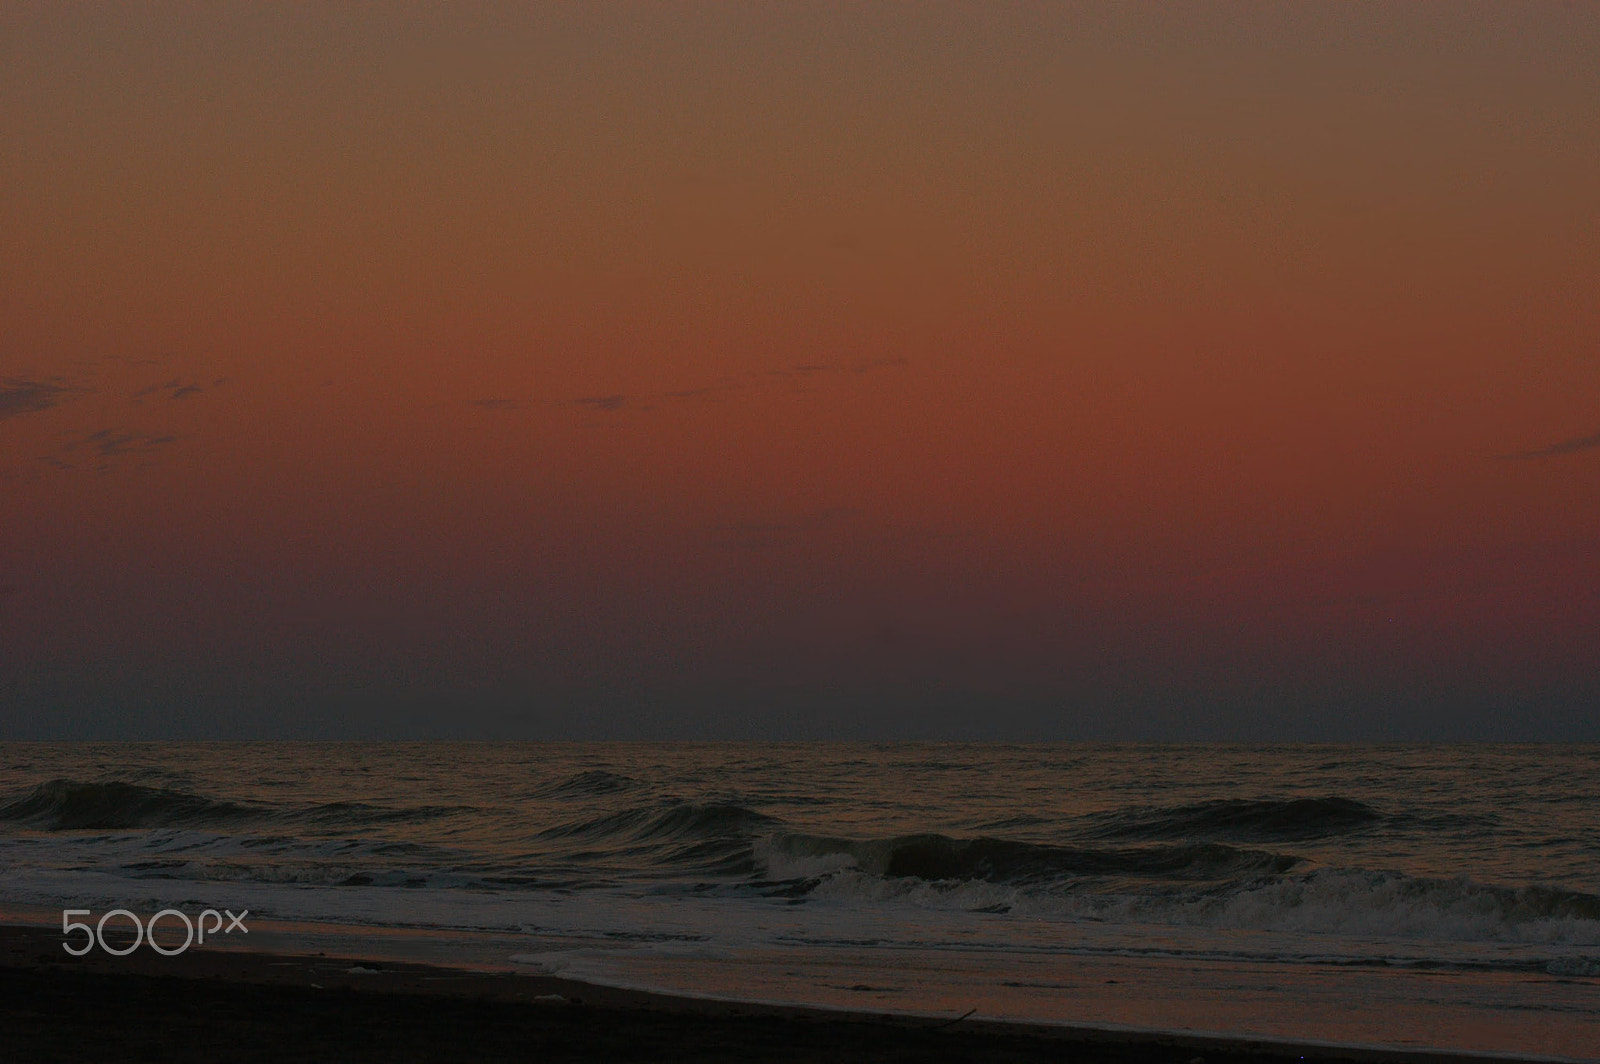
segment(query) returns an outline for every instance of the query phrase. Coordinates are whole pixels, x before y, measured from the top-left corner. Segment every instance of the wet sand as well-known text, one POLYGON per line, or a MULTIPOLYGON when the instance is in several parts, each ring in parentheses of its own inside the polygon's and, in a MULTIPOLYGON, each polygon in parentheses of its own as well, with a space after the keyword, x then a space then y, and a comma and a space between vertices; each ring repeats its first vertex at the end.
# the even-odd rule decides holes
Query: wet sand
POLYGON ((980 1021, 743 1005, 604 988, 548 976, 488 972, 345 958, 196 949, 168 959, 143 948, 121 959, 97 951, 80 959, 65 954, 58 929, 0 925, 0 1041, 6 1061, 382 1060, 387 1061, 784 1061, 1159 1062, 1163 1064, 1275 1064, 1293 1061, 1358 1061, 1367 1064, 1438 1064, 1515 1059, 980 1021))

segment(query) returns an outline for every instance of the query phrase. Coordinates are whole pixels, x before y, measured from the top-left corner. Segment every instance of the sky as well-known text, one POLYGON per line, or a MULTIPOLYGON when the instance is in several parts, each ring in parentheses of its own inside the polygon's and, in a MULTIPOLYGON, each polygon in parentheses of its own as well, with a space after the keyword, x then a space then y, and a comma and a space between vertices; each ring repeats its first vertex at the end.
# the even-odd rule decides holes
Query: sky
POLYGON ((1600 740, 1600 16, 1595 4, 170 4, 17 3, 0 13, 0 738, 876 738, 1343 740, 1600 740))

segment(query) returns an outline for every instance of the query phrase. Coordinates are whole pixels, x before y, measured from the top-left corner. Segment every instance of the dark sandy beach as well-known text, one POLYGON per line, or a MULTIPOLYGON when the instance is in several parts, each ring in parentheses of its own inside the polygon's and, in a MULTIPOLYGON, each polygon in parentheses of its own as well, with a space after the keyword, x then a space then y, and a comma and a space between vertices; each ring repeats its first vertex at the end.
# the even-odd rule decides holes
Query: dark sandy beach
POLYGON ((603 988, 545 976, 482 972, 334 957, 195 950, 171 959, 142 950, 127 958, 67 956, 53 928, 0 926, 0 1026, 7 1061, 162 1060, 606 1061, 611 1060, 747 1061, 1063 1061, 1192 1063, 1345 1060, 1389 1064, 1505 1059, 1277 1043, 730 1004, 603 988))

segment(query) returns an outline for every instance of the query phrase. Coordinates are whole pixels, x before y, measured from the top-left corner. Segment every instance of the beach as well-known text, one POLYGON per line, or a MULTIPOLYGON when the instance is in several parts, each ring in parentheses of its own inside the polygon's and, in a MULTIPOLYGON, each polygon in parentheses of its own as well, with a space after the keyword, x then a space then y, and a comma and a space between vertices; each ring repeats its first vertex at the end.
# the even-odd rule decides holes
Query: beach
POLYGON ((751 1005, 613 989, 552 977, 327 956, 192 950, 170 959, 143 949, 120 959, 96 951, 81 959, 67 956, 54 929, 0 925, 0 1024, 9 1060, 393 1060, 976 1061, 1193 1062, 1357 1061, 1366 1064, 1439 1064, 1536 1058, 1403 1051, 1080 1027, 751 1005))

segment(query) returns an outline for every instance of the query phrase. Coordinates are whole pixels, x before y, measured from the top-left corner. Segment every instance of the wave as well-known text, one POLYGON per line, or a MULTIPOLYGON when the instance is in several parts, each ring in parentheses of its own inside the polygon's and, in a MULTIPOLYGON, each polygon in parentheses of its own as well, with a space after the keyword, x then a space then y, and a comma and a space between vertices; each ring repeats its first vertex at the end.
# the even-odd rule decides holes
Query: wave
POLYGON ((631 777, 602 770, 592 770, 580 773, 566 779, 536 789, 528 796, 539 799, 565 799, 603 796, 640 788, 643 784, 631 777))
POLYGON ((1103 848, 1047 844, 987 836, 963 839, 932 833, 863 840, 822 836, 790 831, 783 820, 739 805, 685 802, 620 809, 584 820, 552 826, 539 833, 542 840, 583 846, 585 855, 621 854, 659 865, 689 866, 725 874, 749 873, 768 883, 792 883, 847 868, 890 879, 979 880, 1021 884, 1067 877, 1185 882, 1230 882, 1280 874, 1302 863, 1300 856, 1213 843, 1103 848))
POLYGON ((782 820, 735 804, 683 802, 664 805, 627 808, 582 821, 553 826, 538 834, 543 841, 582 845, 584 849, 568 856, 588 859, 614 857, 687 871, 727 876, 743 876, 755 871, 753 840, 783 828, 782 820))
POLYGON ((1384 820, 1384 815, 1361 801, 1339 797, 1318 798, 1217 800, 1162 808, 1133 809, 1101 815, 1098 824, 1081 833, 1088 838, 1147 839, 1245 839, 1291 841, 1313 839, 1357 830, 1384 820))
POLYGON ((1213 844, 1101 849, 1049 845, 988 837, 957 839, 935 833, 862 841, 794 834, 774 835, 763 848, 762 856, 771 879, 782 880, 812 877, 848 867, 882 878, 1027 884, 1077 878, 1218 882, 1282 874, 1302 862, 1298 856, 1213 844))
POLYGON ((662 838, 750 836, 755 833, 783 824, 780 819, 737 805, 687 803, 669 807, 647 821, 636 834, 640 838, 662 838))
POLYGON ((283 813, 282 818, 289 821, 302 822, 324 826, 343 827, 401 822, 411 823, 482 812, 477 806, 431 806, 397 807, 378 806, 362 802, 334 802, 315 805, 308 808, 283 813))
POLYGON ((20 798, 0 806, 0 821, 10 821, 49 831, 158 829, 163 828, 241 828, 259 825, 269 821, 339 829, 399 822, 410 823, 481 811, 471 806, 386 807, 360 802, 332 802, 292 810, 266 804, 229 801, 179 790, 118 781, 89 782, 58 779, 37 786, 20 798))
POLYGON ((116 781, 95 783, 58 779, 39 785, 19 799, 0 807, 0 819, 21 823, 51 831, 86 830, 121 830, 162 827, 218 826, 235 825, 265 818, 270 812, 267 808, 219 800, 181 791, 116 781))
POLYGON ((663 805, 626 808, 586 820, 557 825, 540 832, 540 837, 557 839, 574 838, 593 840, 628 838, 642 840, 699 837, 747 837, 757 832, 782 824, 781 820, 741 806, 731 804, 682 802, 663 805))

